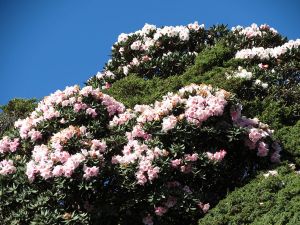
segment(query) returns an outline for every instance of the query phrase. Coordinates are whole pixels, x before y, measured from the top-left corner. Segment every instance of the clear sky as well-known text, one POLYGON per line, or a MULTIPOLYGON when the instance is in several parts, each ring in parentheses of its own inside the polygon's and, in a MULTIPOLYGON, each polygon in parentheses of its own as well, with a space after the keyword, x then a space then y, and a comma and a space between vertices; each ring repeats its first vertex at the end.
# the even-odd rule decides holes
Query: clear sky
POLYGON ((234 0, 221 1, 209 0, 205 1, 197 0, 96 0, 0 0, 0 104, 5 104, 11 99, 16 97, 29 98, 35 97, 40 99, 58 89, 64 89, 65 86, 77 84, 82 85, 90 77, 103 68, 104 63, 108 60, 112 44, 116 41, 118 34, 133 32, 143 27, 146 22, 159 26, 168 25, 184 25, 196 21, 203 23, 208 27, 214 24, 226 24, 230 27, 238 25, 247 26, 254 22, 258 24, 267 23, 290 39, 300 38, 300 0, 234 0))

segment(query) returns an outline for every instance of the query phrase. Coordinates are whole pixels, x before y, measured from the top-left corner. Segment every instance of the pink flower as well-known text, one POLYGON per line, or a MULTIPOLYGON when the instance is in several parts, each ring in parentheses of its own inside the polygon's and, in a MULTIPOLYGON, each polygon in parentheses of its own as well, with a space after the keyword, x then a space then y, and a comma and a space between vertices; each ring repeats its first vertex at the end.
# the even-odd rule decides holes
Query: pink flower
POLYGON ((7 136, 4 136, 0 142, 0 153, 10 152, 14 152, 16 151, 18 146, 19 146, 19 140, 20 139, 16 138, 13 140, 9 140, 11 139, 7 136))
POLYGON ((91 94, 93 93, 93 89, 92 86, 85 86, 85 87, 81 89, 79 93, 81 94, 79 95, 82 95, 86 97, 91 94))
POLYGON ((188 161, 192 161, 193 162, 198 160, 198 154, 197 153, 193 153, 193 154, 190 155, 190 154, 185 155, 185 160, 188 161))
POLYGON ((111 86, 111 84, 107 82, 105 84, 105 89, 109 89, 111 86))
POLYGON ((147 182, 147 178, 145 176, 142 171, 138 171, 136 174, 137 182, 138 184, 143 185, 147 182))
POLYGON ((64 173, 63 167, 60 165, 56 165, 58 166, 55 166, 52 172, 53 176, 58 177, 63 175, 64 173))
POLYGON ((208 209, 209 211, 210 205, 209 203, 203 204, 201 201, 199 204, 198 202, 198 207, 204 212, 202 213, 207 213, 208 209))
POLYGON ((94 118, 98 115, 97 114, 96 109, 88 108, 86 110, 86 114, 89 115, 93 116, 91 117, 94 118))
POLYGON ((189 165, 184 165, 180 167, 181 172, 185 173, 189 173, 192 172, 192 167, 189 163, 189 165))
POLYGON ((253 128, 251 129, 250 130, 249 135, 249 139, 254 143, 255 143, 260 140, 263 136, 260 130, 261 129, 253 128))
POLYGON ((177 118, 175 116, 171 115, 172 116, 169 116, 163 119, 162 127, 162 131, 166 132, 171 129, 172 129, 176 126, 177 122, 177 118))
POLYGON ((263 157, 267 156, 267 155, 269 151, 268 146, 269 145, 264 142, 259 142, 258 147, 258 151, 257 155, 261 157, 263 157))
POLYGON ((266 69, 270 66, 268 64, 264 64, 261 63, 257 65, 262 69, 266 69))
POLYGON ((28 136, 30 136, 32 141, 34 141, 34 142, 42 138, 42 135, 40 131, 37 131, 33 129, 32 130, 28 132, 28 136))
POLYGON ((209 152, 206 152, 207 156, 210 160, 218 161, 222 161, 225 156, 227 153, 225 150, 220 150, 220 151, 213 154, 209 152))
POLYGON ((11 160, 7 160, 3 159, 5 160, 0 161, 0 174, 5 176, 11 174, 15 173, 16 172, 16 168, 13 164, 13 161, 11 160))
POLYGON ((36 164, 35 166, 34 160, 33 162, 32 160, 28 162, 26 168, 26 174, 30 182, 34 182, 33 181, 35 177, 36 172, 37 174, 36 164))
POLYGON ((102 103, 106 108, 108 112, 109 116, 112 116, 119 113, 123 113, 125 109, 125 106, 121 103, 117 102, 114 98, 110 97, 109 95, 103 94, 101 98, 102 98, 102 103))
POLYGON ((225 150, 220 150, 220 151, 215 153, 214 155, 214 159, 218 161, 222 161, 225 156, 227 153, 225 150))
POLYGON ((168 209, 164 207, 162 207, 158 206, 160 207, 155 207, 155 214, 159 216, 161 216, 166 213, 168 209))
POLYGON ((107 146, 105 142, 101 142, 100 140, 95 139, 93 140, 92 141, 91 150, 99 150, 100 152, 104 152, 106 150, 107 146))
POLYGON ((80 103, 82 102, 78 103, 75 103, 73 107, 75 112, 80 112, 78 111, 83 110, 87 108, 87 105, 84 103, 80 103))
POLYGON ((99 173, 99 168, 95 166, 91 167, 84 166, 83 170, 84 172, 84 173, 83 177, 87 179, 91 179, 89 178, 94 177, 98 175, 99 173))
POLYGON ((176 160, 171 160, 171 164, 173 168, 177 168, 181 163, 182 160, 180 159, 174 159, 176 160))
POLYGON ((158 174, 160 170, 159 167, 153 167, 155 168, 150 168, 147 173, 148 175, 148 177, 150 181, 158 177, 158 174))

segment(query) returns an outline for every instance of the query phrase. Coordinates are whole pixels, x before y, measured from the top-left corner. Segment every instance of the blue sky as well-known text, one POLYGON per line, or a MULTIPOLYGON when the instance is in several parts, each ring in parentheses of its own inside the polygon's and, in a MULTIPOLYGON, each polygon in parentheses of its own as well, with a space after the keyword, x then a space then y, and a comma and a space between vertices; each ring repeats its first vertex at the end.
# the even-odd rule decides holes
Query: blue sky
POLYGON ((258 24, 267 23, 290 39, 300 38, 300 1, 296 0, 243 0, 237 1, 229 0, 225 1, 177 0, 124 0, 116 1, 90 0, 86 1, 82 0, 0 0, 0 104, 5 104, 11 99, 16 97, 27 98, 35 97, 40 99, 58 89, 64 89, 65 86, 77 84, 83 85, 86 80, 100 70, 109 58, 110 50, 118 35, 123 32, 128 33, 138 30, 147 22, 158 26, 169 25, 184 25, 196 21, 203 23, 207 26, 219 23, 227 24, 231 27, 237 25, 247 26, 254 22, 258 24))

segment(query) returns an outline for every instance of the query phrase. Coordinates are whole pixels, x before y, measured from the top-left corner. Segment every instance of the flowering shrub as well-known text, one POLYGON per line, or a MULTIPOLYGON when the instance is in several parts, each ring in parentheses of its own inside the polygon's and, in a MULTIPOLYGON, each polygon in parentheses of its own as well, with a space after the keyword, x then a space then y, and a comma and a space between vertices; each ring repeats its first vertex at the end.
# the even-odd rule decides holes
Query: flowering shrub
POLYGON ((278 31, 266 24, 263 24, 259 26, 257 24, 253 23, 248 27, 244 27, 239 25, 231 28, 231 34, 229 35, 232 40, 232 44, 235 48, 237 50, 254 47, 261 47, 266 48, 271 47, 275 47, 282 44, 287 40, 281 36, 278 32, 278 31))
POLYGON ((127 34, 123 33, 119 35, 118 40, 112 47, 112 57, 106 65, 103 72, 100 72, 88 82, 92 84, 96 80, 105 87, 105 82, 110 82, 115 79, 119 79, 129 74, 127 73, 136 73, 144 77, 149 78, 156 76, 169 76, 169 75, 182 73, 186 67, 193 64, 194 59, 198 52, 206 46, 213 43, 213 39, 216 35, 215 33, 219 31, 222 27, 215 27, 205 31, 203 24, 199 26, 198 22, 195 22, 186 26, 165 26, 161 28, 158 28, 154 25, 146 24, 142 29, 135 32, 127 34))
MULTIPOLYGON (((233 100, 230 93, 210 86, 193 84, 179 90, 176 94, 170 93, 153 105, 136 105, 133 110, 125 110, 124 106, 99 90, 88 86, 81 89, 77 86, 68 87, 63 91, 58 91, 41 101, 36 109, 25 119, 16 121, 14 135, 3 137, 0 143, 1 158, 0 171, 3 180, 2 185, 18 182, 14 179, 26 179, 23 184, 38 192, 41 185, 53 194, 43 204, 51 204, 45 208, 56 208, 54 221, 69 221, 82 219, 83 223, 92 223, 97 220, 101 224, 127 223, 126 219, 146 224, 157 223, 177 223, 173 215, 177 214, 186 222, 194 221, 209 210, 225 193, 227 188, 233 187, 243 179, 246 171, 251 174, 252 169, 269 161, 276 162, 280 160, 280 147, 271 138, 272 131, 256 119, 248 119, 241 116, 240 107, 233 100), (123 198, 134 195, 135 202, 130 198, 123 198), (237 163, 234 158, 240 158, 237 163), (195 217, 190 217, 191 212, 195 217)), ((27 209, 32 213, 16 221, 24 223, 42 216, 27 209)), ((2 207, 4 212, 8 210, 13 201, 2 207)), ((5 191, 1 198, 10 198, 5 191)))
POLYGON ((130 73, 134 73, 146 79, 148 79, 156 76, 161 77, 167 77, 171 75, 181 74, 185 71, 187 67, 193 64, 196 56, 207 46, 212 46, 222 39, 225 39, 229 45, 238 50, 249 47, 272 47, 285 42, 284 38, 280 36, 276 30, 265 24, 258 27, 255 23, 248 27, 244 28, 240 26, 234 27, 229 31, 224 25, 214 26, 206 30, 203 24, 199 25, 197 21, 186 26, 165 26, 159 29, 154 25, 146 24, 142 29, 135 32, 127 34, 123 33, 119 35, 118 40, 112 47, 112 57, 105 66, 104 70, 88 80, 88 84, 106 89, 110 87, 111 83, 122 78, 130 73))
POLYGON ((180 222, 191 223, 196 218, 207 212, 211 205, 215 204, 226 189, 234 186, 238 181, 244 179, 245 173, 249 173, 263 161, 279 162, 281 149, 279 145, 271 140, 271 130, 256 119, 248 119, 241 116, 240 107, 233 102, 228 92, 203 85, 198 86, 193 84, 179 90, 177 94, 170 93, 163 97, 163 101, 158 101, 153 105, 136 105, 134 109, 118 115, 111 121, 110 126, 118 132, 126 132, 127 142, 124 146, 121 154, 113 156, 112 163, 120 166, 121 174, 128 178, 126 182, 127 186, 136 188, 135 192, 145 197, 142 201, 144 216, 143 223, 150 224, 157 222, 161 224, 168 223, 176 224, 179 222, 171 215, 177 215, 181 218, 180 222), (188 216, 180 209, 187 208, 188 216), (236 158, 243 159, 237 163, 236 158), (218 196, 213 194, 219 192, 218 196))

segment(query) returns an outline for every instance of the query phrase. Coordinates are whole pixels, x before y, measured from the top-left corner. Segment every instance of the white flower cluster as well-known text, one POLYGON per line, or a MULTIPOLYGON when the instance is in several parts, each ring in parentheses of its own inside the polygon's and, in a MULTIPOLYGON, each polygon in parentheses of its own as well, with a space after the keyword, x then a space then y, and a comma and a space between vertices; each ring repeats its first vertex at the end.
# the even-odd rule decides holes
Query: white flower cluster
MULTIPOLYGON (((178 37, 180 42, 187 44, 191 37, 190 32, 197 32, 204 29, 204 24, 199 25, 197 21, 186 26, 165 26, 161 28, 158 28, 154 25, 148 24, 146 23, 142 29, 132 33, 122 33, 118 36, 118 40, 114 44, 111 50, 117 49, 121 56, 121 58, 127 62, 120 63, 118 70, 126 76, 137 67, 146 62, 152 60, 151 53, 150 49, 155 49, 156 48, 159 50, 166 48, 161 44, 161 38, 165 37, 168 38, 174 38, 178 37), (125 52, 129 50, 136 51, 138 55, 130 61, 125 60, 123 56, 127 53, 125 52), (129 49, 127 48, 123 46, 125 42, 127 42, 129 38, 134 38, 134 40, 131 44, 129 49)), ((102 89, 106 89, 110 87, 110 85, 106 83, 108 77, 110 81, 116 79, 116 75, 106 67, 103 72, 98 72, 96 76, 95 76, 98 81, 102 81, 103 85, 102 89)), ((177 54, 177 52, 172 52, 165 52, 160 56, 163 58, 170 57, 174 54, 177 54)), ((199 53, 195 52, 191 52, 187 51, 182 54, 188 57, 193 57, 199 53)), ((112 62, 111 58, 107 63, 108 67, 112 62)), ((88 81, 88 82, 92 81, 92 76, 88 81)))
POLYGON ((236 32, 241 35, 245 35, 246 37, 251 38, 259 36, 264 36, 262 35, 268 31, 272 32, 274 34, 278 34, 277 30, 276 30, 268 25, 267 24, 263 24, 259 26, 257 24, 253 23, 251 26, 247 27, 240 26, 232 27, 231 31, 236 32))
POLYGON ((258 79, 256 79, 254 84, 257 86, 260 86, 264 89, 268 88, 268 83, 265 83, 258 79))
MULTIPOLYGON (((251 80, 253 77, 253 73, 248 71, 242 67, 240 65, 238 68, 238 71, 234 72, 231 74, 226 74, 226 78, 229 79, 235 78, 239 78, 247 80, 251 80)), ((266 89, 268 86, 268 84, 261 81, 262 80, 257 79, 254 81, 254 85, 259 86, 260 86, 264 89, 266 89)))
POLYGON ((146 49, 150 46, 154 45, 155 42, 163 36, 171 37, 175 37, 177 36, 179 37, 181 41, 187 41, 189 40, 189 36, 190 30, 194 30, 197 31, 200 29, 204 29, 204 24, 199 25, 197 21, 196 22, 189 24, 186 26, 165 26, 161 28, 157 28, 155 25, 148 24, 146 23, 142 29, 137 31, 133 33, 125 34, 127 33, 121 33, 118 37, 118 41, 114 44, 118 44, 122 42, 126 42, 130 36, 137 35, 139 35, 143 37, 143 41, 135 41, 131 47, 133 50, 137 50, 141 47, 142 49, 146 49), (153 39, 149 37, 150 32, 153 32, 154 30, 153 39))
POLYGON ((248 72, 247 70, 240 66, 238 67, 238 71, 234 72, 232 75, 228 74, 227 74, 226 78, 228 79, 235 78, 240 78, 244 79, 249 80, 251 79, 253 75, 252 72, 248 72))
POLYGON ((291 40, 284 44, 283 45, 272 48, 255 47, 251 49, 243 49, 237 52, 235 56, 235 58, 240 59, 252 59, 256 57, 257 57, 262 60, 268 60, 272 58, 277 58, 282 55, 288 52, 288 50, 290 50, 294 48, 299 48, 300 44, 300 39, 295 39, 297 40, 291 40))

